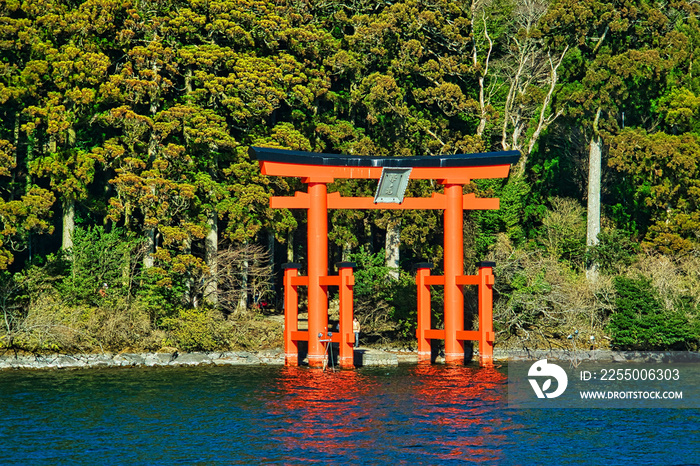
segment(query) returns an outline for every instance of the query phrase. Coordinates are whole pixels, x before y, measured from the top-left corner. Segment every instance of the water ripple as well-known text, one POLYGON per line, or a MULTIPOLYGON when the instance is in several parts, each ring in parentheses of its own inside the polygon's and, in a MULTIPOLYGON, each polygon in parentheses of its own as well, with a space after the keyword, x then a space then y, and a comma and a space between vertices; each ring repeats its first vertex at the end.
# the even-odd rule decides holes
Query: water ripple
POLYGON ((437 366, 410 365, 389 368, 328 372, 305 368, 263 367, 185 368, 0 373, 0 465, 105 464, 128 465, 219 464, 510 464, 693 464, 700 458, 700 413, 688 410, 514 410, 506 407, 506 379, 504 370, 437 366))

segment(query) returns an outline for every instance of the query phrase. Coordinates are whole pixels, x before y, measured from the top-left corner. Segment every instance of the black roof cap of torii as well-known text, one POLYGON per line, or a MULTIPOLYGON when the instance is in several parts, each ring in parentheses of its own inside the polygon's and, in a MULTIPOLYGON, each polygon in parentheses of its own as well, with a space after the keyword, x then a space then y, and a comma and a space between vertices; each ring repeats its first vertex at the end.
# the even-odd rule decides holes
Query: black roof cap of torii
POLYGON ((412 167, 459 167, 503 165, 516 163, 519 159, 520 151, 507 151, 467 154, 461 154, 430 156, 384 157, 360 156, 320 153, 271 148, 256 147, 252 146, 248 150, 252 160, 323 166, 387 167, 407 168, 412 167))

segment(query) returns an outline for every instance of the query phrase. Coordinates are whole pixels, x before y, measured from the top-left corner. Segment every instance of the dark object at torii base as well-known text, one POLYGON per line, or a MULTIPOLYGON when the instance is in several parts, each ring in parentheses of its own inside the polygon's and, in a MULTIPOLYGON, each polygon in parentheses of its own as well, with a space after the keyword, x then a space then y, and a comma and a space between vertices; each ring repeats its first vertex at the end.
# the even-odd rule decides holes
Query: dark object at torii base
POLYGON ((418 292, 418 355, 421 362, 431 362, 431 339, 445 339, 445 363, 450 364, 463 364, 465 359, 464 341, 478 340, 481 365, 492 365, 494 336, 492 313, 493 262, 480 262, 478 275, 465 277, 463 261, 463 210, 499 209, 499 199, 476 198, 474 194, 463 195, 463 187, 474 179, 507 178, 511 164, 517 162, 520 154, 516 151, 422 157, 375 157, 338 155, 255 147, 251 147, 248 154, 259 161, 262 174, 270 176, 300 177, 308 186, 308 193, 296 192, 294 197, 271 197, 270 208, 300 208, 308 210, 308 234, 307 238, 308 274, 304 277, 297 275, 298 264, 286 264, 284 283, 285 289, 285 356, 287 365, 298 365, 298 341, 308 341, 308 360, 311 367, 322 367, 326 351, 324 343, 330 340, 340 344, 340 366, 353 367, 353 351, 354 335, 352 330, 353 310, 352 305, 353 263, 338 263, 339 276, 328 276, 328 248, 327 209, 444 209, 444 275, 430 276, 430 264, 418 264, 417 282, 418 292), (377 204, 372 197, 341 197, 339 193, 327 193, 327 185, 337 178, 380 179, 383 168, 411 168, 410 179, 435 179, 444 186, 444 194, 435 193, 429 198, 404 198, 402 202, 377 204), (464 303, 462 289, 464 285, 479 285, 479 330, 464 331, 464 303), (444 329, 430 329, 430 285, 444 285, 444 329), (328 286, 340 286, 340 331, 328 338, 328 286), (308 286, 308 331, 298 331, 298 286, 308 286))

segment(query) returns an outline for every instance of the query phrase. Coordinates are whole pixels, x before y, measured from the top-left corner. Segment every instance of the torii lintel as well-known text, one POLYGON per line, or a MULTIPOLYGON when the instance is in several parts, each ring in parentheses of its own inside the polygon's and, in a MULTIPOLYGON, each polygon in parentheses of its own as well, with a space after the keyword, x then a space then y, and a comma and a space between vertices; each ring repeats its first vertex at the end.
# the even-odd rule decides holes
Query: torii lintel
POLYGON ((263 174, 271 176, 296 177, 304 178, 309 182, 331 183, 337 178, 354 179, 380 179, 383 167, 412 167, 410 179, 431 179, 442 180, 443 184, 468 184, 472 179, 503 178, 508 176, 510 165, 517 162, 520 156, 519 151, 508 151, 468 154, 460 154, 429 156, 389 157, 359 156, 306 152, 272 148, 250 147, 249 152, 251 158, 259 162, 263 174))

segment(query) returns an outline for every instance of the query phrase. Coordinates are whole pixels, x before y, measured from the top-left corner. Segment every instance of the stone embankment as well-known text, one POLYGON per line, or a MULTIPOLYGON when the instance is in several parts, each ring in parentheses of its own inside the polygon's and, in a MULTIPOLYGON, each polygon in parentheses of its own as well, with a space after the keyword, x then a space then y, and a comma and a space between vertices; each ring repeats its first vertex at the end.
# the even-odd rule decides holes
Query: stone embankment
MULTIPOLYGON (((0 355, 0 370, 86 369, 93 368, 144 367, 222 366, 245 365, 284 365, 284 355, 281 349, 257 352, 200 352, 182 353, 178 352, 138 353, 61 354, 42 355, 5 353, 0 355)), ((604 350, 579 351, 553 350, 497 350, 493 352, 496 362, 545 359, 578 362, 584 361, 613 362, 700 362, 700 352, 623 352, 604 350)), ((357 348, 355 352, 355 363, 356 367, 379 366, 395 366, 401 363, 418 363, 417 353, 410 351, 404 351, 357 348)), ((445 361, 438 355, 434 362, 440 364, 445 361)), ((478 353, 473 356, 473 362, 478 361, 478 353)))
POLYGON ((0 356, 0 370, 15 369, 77 369, 123 367, 165 367, 215 365, 219 366, 228 365, 284 365, 284 356, 281 351, 257 352, 236 352, 148 353, 132 353, 66 354, 38 355, 15 355, 7 354, 0 356))
POLYGON ((525 349, 521 350, 494 350, 494 356, 495 360, 508 360, 512 361, 523 360, 536 360, 545 359, 575 362, 579 361, 607 363, 622 362, 647 363, 666 362, 700 362, 700 352, 680 351, 622 351, 600 350, 580 350, 576 351, 562 350, 538 350, 525 349))
MULTIPOLYGON (((20 355, 10 353, 0 354, 0 370, 24 369, 24 370, 112 368, 121 367, 172 367, 195 366, 270 365, 284 365, 284 353, 280 350, 269 351, 253 352, 242 351, 236 352, 197 352, 181 353, 176 351, 172 352, 144 353, 121 353, 75 354, 50 354, 46 355, 24 354, 20 355)), ((395 353, 370 349, 355 349, 355 366, 385 366, 398 365, 399 359, 395 353)))

